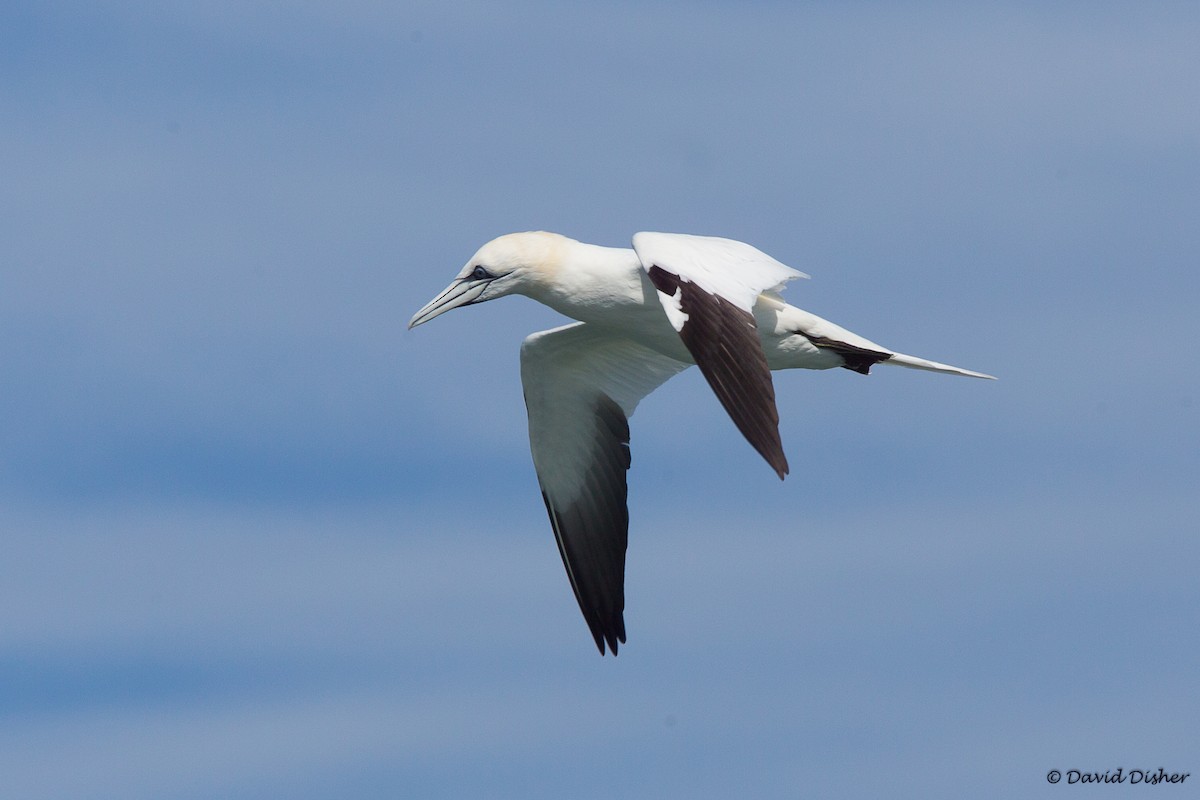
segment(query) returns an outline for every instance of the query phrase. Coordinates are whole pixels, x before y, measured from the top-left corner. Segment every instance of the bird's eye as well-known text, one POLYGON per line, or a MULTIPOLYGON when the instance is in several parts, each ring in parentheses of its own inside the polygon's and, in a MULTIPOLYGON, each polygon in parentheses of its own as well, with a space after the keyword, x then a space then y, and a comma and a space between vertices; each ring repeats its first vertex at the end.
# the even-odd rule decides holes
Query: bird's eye
POLYGON ((481 265, 475 267, 471 274, 472 278, 479 280, 489 279, 495 276, 481 265))

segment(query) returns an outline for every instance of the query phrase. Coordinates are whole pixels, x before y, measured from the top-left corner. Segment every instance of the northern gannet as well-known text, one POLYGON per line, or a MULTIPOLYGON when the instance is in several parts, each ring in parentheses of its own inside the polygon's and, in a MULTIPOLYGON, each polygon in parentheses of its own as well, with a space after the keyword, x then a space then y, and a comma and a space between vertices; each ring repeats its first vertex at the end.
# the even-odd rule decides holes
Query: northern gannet
POLYGON ((808 276, 779 262, 750 245, 726 238, 647 232, 634 234, 631 249, 596 246, 545 231, 503 235, 482 246, 445 290, 412 316, 410 329, 455 308, 514 294, 529 296, 578 322, 528 336, 521 347, 521 374, 528 417, 531 452, 548 514, 569 581, 601 655, 624 642, 624 571, 628 529, 626 472, 630 465, 628 420, 640 400, 674 375, 695 363, 742 434, 782 479, 789 469, 781 444, 771 370, 846 368, 865 375, 878 363, 979 378, 992 376, 894 352, 817 316, 785 303, 777 293, 788 280, 808 276))

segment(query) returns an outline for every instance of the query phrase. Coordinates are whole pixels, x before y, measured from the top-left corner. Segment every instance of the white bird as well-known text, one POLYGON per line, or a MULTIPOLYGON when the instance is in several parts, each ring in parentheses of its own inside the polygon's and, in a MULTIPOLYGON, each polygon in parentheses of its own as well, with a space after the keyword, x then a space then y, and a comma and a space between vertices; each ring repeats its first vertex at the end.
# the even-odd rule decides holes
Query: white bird
POLYGON ((628 419, 640 400, 677 373, 695 363, 740 431, 782 479, 789 471, 780 438, 771 370, 845 368, 864 374, 878 363, 979 378, 992 376, 894 352, 815 315, 785 303, 777 293, 788 280, 806 276, 745 243, 723 238, 644 232, 634 235, 632 249, 600 247, 546 231, 505 234, 484 245, 466 264, 451 284, 411 318, 410 329, 455 308, 518 293, 530 297, 579 322, 528 336, 521 347, 521 369, 533 461, 559 550, 576 598, 601 654, 624 643, 624 571, 628 529, 626 472, 630 464, 628 419))

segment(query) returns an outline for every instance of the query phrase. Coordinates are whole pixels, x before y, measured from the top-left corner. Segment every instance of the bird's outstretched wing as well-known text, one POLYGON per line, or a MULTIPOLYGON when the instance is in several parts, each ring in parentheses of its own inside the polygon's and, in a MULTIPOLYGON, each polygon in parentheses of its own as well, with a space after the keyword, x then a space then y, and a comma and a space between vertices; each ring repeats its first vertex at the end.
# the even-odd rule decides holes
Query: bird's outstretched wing
POLYGON ((748 244, 723 238, 661 233, 641 232, 633 236, 633 247, 656 289, 667 316, 735 425, 782 479, 789 472, 778 429, 778 415, 770 370, 759 339, 752 310, 760 293, 775 289, 792 278, 808 276, 777 261, 748 244))
POLYGON ((626 638, 623 618, 625 557, 628 533, 626 472, 630 464, 628 419, 639 401, 668 379, 689 366, 608 331, 579 323, 530 335, 521 348, 521 374, 529 421, 531 452, 556 540, 573 590, 601 655, 607 645, 615 655, 626 638))

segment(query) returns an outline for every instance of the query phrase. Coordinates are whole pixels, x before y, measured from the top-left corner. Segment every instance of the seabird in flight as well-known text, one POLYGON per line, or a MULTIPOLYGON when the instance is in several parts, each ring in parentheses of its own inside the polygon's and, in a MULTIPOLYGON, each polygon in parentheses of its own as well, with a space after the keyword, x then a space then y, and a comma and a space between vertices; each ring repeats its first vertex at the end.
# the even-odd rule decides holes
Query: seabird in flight
POLYGON ((521 347, 521 371, 533 461, 556 540, 571 585, 600 653, 624 643, 624 571, 628 529, 626 472, 630 464, 628 420, 640 400, 677 373, 695 363, 739 430, 782 480, 789 468, 781 443, 771 370, 844 368, 865 374, 878 363, 979 378, 991 376, 891 351, 833 323, 784 302, 778 293, 786 282, 804 275, 745 243, 724 238, 651 232, 636 233, 631 249, 596 246, 544 231, 504 235, 482 246, 442 293, 412 316, 410 329, 455 308, 514 294, 529 296, 578 322, 528 336, 521 347))

